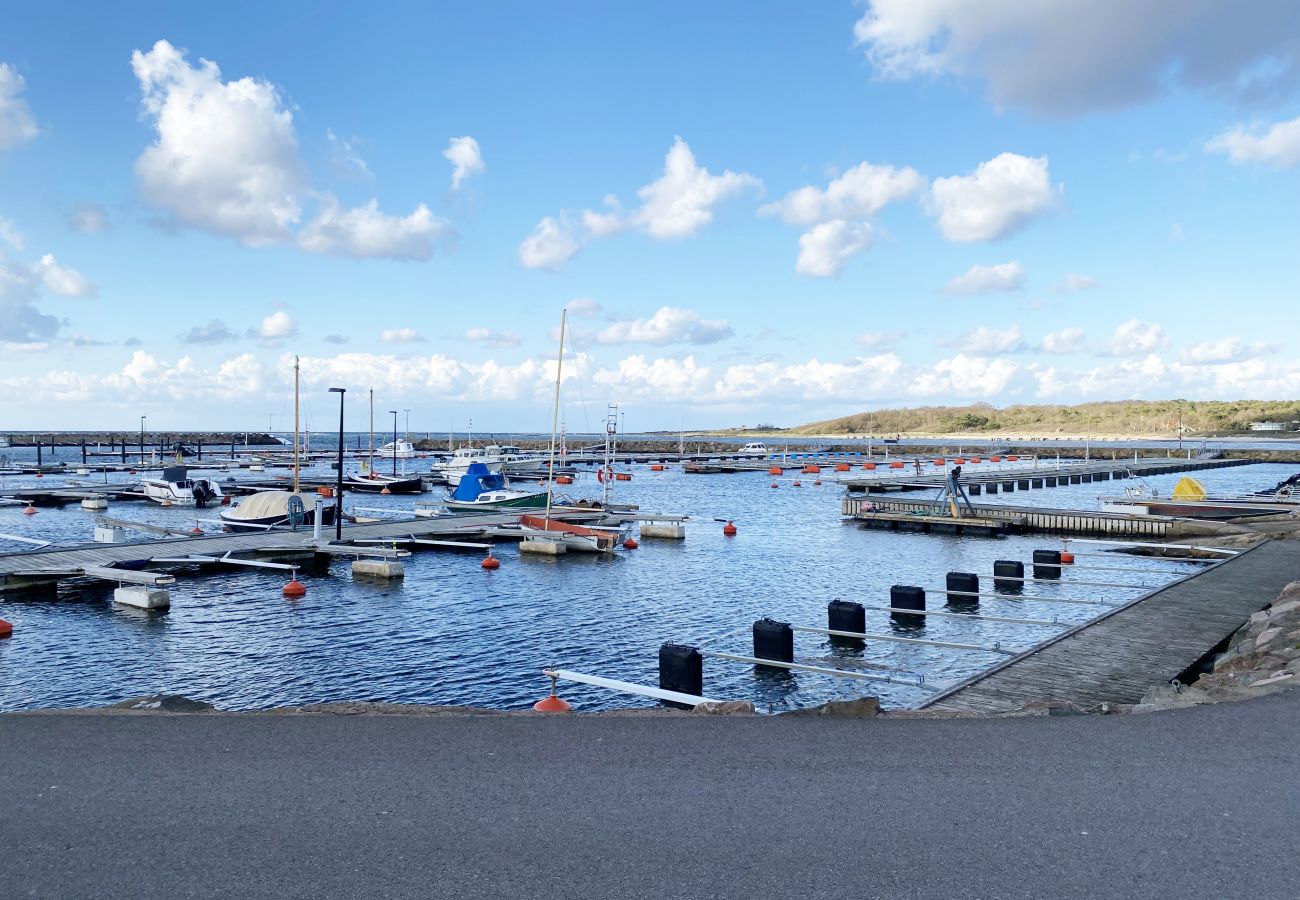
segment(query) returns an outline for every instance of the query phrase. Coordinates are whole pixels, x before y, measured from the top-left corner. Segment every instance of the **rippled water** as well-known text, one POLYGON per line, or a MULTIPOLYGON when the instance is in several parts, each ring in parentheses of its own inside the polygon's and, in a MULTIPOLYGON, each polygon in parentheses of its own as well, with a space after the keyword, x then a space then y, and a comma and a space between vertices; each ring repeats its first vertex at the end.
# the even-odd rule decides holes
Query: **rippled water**
MULTIPOLYGON (((605 558, 573 555, 556 560, 521 557, 513 544, 500 546, 501 569, 485 573, 476 554, 420 552, 406 560, 406 580, 388 584, 353 582, 347 561, 332 562, 327 574, 307 577, 308 595, 298 602, 281 598, 282 573, 254 570, 180 579, 165 614, 113 608, 110 586, 64 589, 56 600, 0 599, 0 616, 14 623, 15 635, 0 643, 0 709, 96 705, 151 692, 177 692, 237 710, 346 699, 524 708, 547 691, 541 668, 556 666, 648 684, 657 684, 656 654, 659 644, 670 639, 748 655, 752 620, 766 615, 798 624, 825 626, 825 604, 834 597, 887 606, 889 585, 904 582, 939 589, 949 569, 989 575, 995 558, 1028 560, 1034 548, 1061 546, 1046 535, 998 539, 911 535, 863 530, 840 521, 840 490, 831 483, 793 487, 788 476, 776 491, 763 474, 697 476, 636 466, 632 482, 618 484, 618 499, 693 517, 686 542, 643 541, 640 549, 605 558), (713 517, 734 517, 740 535, 727 539, 713 517)), ((916 705, 928 695, 912 685, 866 684, 814 674, 772 674, 711 658, 705 662, 705 692, 714 697, 754 700, 763 709, 779 709, 872 692, 894 707, 916 705)), ((879 642, 862 652, 832 648, 821 635, 797 634, 796 655, 800 662, 848 664, 854 658, 923 673, 937 687, 966 677, 1002 659, 993 654, 879 642)), ((868 610, 868 631, 1023 649, 1056 632, 1041 627, 934 618, 916 632, 895 630, 886 613, 868 610)), ((1134 574, 1067 569, 1061 585, 1032 585, 1032 594, 1116 601, 1137 596, 1132 589, 1083 586, 1082 580, 1154 585, 1194 570, 1192 566, 1121 558, 1103 563, 1133 567, 1134 574)), ((89 540, 93 515, 72 506, 27 517, 17 508, 0 508, 0 531, 66 543, 89 540)), ((1294 466, 1256 465, 1199 474, 1211 491, 1265 488, 1296 470, 1294 466)), ((1085 621, 1099 608, 1010 599, 983 601, 989 615, 1085 621)), ((1115 488, 1109 483, 998 495, 998 501, 1095 507, 1097 494, 1115 488)), ((116 502, 111 515, 191 527, 196 511, 116 502)), ((561 692, 581 709, 652 704, 648 701, 567 684, 561 692)), ((366 496, 358 505, 409 508, 413 498, 366 496)), ((573 488, 590 497, 599 490, 593 478, 584 475, 573 488)), ((1149 478, 1166 493, 1178 476, 1149 478)), ((0 551, 19 549, 0 538, 0 551)))

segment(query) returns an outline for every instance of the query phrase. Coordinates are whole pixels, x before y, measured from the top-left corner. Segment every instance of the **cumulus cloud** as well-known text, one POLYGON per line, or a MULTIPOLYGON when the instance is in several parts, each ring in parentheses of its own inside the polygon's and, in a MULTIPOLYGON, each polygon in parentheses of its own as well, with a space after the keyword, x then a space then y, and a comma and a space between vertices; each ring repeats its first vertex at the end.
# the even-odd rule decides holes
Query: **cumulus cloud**
POLYGON ((1138 356, 1164 347, 1169 343, 1161 325, 1134 318, 1126 321, 1116 328, 1110 344, 1110 353, 1117 356, 1138 356))
POLYGON ((479 144, 472 136, 462 136, 451 139, 447 148, 442 151, 442 155, 451 162, 453 168, 451 187, 453 191, 459 190, 464 180, 470 176, 485 171, 485 166, 479 144))
POLYGON ((965 273, 950 280, 944 289, 947 293, 961 295, 972 295, 1022 290, 1025 282, 1025 270, 1018 260, 1007 263, 992 265, 975 264, 965 273))
POLYGON ((1080 352, 1084 348, 1085 335, 1084 330, 1077 328, 1067 328, 1050 333, 1043 338, 1040 349, 1044 352, 1054 354, 1067 354, 1080 352))
POLYGON ((52 254, 45 254, 33 268, 33 272, 38 275, 46 288, 58 295, 72 297, 92 297, 97 291, 97 287, 75 269, 59 265, 52 254))
POLYGON ((165 212, 173 223, 231 237, 250 247, 286 241, 300 214, 299 197, 307 182, 290 113, 272 83, 249 77, 224 83, 217 63, 204 59, 192 66, 185 53, 162 39, 147 52, 133 51, 132 67, 141 89, 143 113, 157 131, 157 140, 136 159, 135 173, 143 200, 165 212))
POLYGON ((609 345, 616 344, 642 343, 658 345, 681 343, 702 345, 714 343, 730 337, 734 334, 732 327, 724 320, 704 320, 697 311, 664 306, 648 319, 639 319, 614 323, 596 334, 595 339, 597 343, 609 345))
POLYGON ((375 198, 359 208, 343 209, 333 195, 322 194, 315 218, 301 230, 298 240, 299 246, 308 252, 355 259, 426 260, 433 256, 436 248, 456 235, 447 222, 433 215, 423 202, 411 213, 403 217, 381 213, 375 198))
POLYGON ((26 88, 25 80, 10 64, 0 62, 0 152, 35 138, 40 133, 35 120, 27 103, 22 96, 26 88))
POLYGON ((834 220, 816 225, 799 237, 799 252, 796 262, 796 269, 798 273, 814 277, 832 277, 838 275, 849 260, 868 249, 872 244, 874 232, 870 223, 834 220))
POLYGON ((566 215, 543 218, 519 248, 519 258, 526 267, 558 269, 578 252, 584 240, 611 236, 625 231, 636 230, 660 240, 681 239, 692 236, 713 222, 717 206, 749 190, 761 191, 763 182, 753 175, 725 170, 717 176, 698 163, 689 145, 680 137, 676 137, 666 156, 662 175, 636 192, 642 203, 635 209, 626 212, 616 195, 605 195, 605 211, 584 210, 574 222, 566 215))
POLYGON ((1178 356, 1181 361, 1191 365, 1234 363, 1273 354, 1279 349, 1279 344, 1263 341, 1247 342, 1236 336, 1195 343, 1183 349, 1178 356))
POLYGON ((477 327, 466 330, 464 337, 467 341, 484 344, 490 346, 516 346, 522 343, 522 338, 517 334, 507 331, 499 331, 484 327, 477 327))
POLYGON ((1063 185, 1052 186, 1046 157, 1028 157, 1005 152, 981 164, 969 175, 934 179, 927 201, 927 208, 937 219, 940 230, 947 240, 958 242, 980 242, 1000 239, 1024 228, 1036 218, 1057 206, 1063 191, 1063 185))
POLYGON ((417 331, 408 327, 406 328, 387 329, 381 332, 380 339, 386 343, 402 344, 409 343, 422 343, 426 342, 426 338, 417 331))
POLYGON ((910 396, 970 398, 988 398, 996 396, 1004 391, 1018 371, 1017 365, 1011 360, 960 353, 953 357, 940 360, 914 377, 907 386, 910 396))
POLYGON ((266 340, 275 340, 293 337, 297 334, 298 324, 295 318, 288 311, 280 310, 269 315, 262 320, 257 332, 257 336, 266 340))
POLYGON ((527 268, 543 268, 554 271, 561 269, 579 250, 581 246, 570 224, 565 220, 552 217, 544 217, 537 225, 529 236, 522 241, 518 249, 518 256, 521 264, 527 268))
POLYGON ((1291 120, 1279 122, 1267 127, 1250 127, 1238 126, 1222 133, 1209 141, 1205 146, 1207 152, 1225 155, 1235 164, 1261 163, 1280 168, 1294 168, 1300 161, 1300 117, 1291 120))
POLYGON ((225 323, 218 319, 212 319, 205 325, 194 326, 181 336, 182 342, 190 344, 215 344, 239 340, 239 335, 228 327, 225 323))
POLYGON ((962 352, 978 356, 988 356, 1016 352, 1023 350, 1022 332, 1018 325, 1014 325, 1008 329, 1000 330, 981 325, 966 331, 957 337, 943 342, 949 346, 959 348, 962 352))
POLYGON ((872 164, 864 161, 829 182, 825 189, 809 185, 790 192, 783 199, 761 206, 758 214, 778 217, 788 224, 810 225, 835 219, 864 219, 874 215, 889 203, 916 195, 925 188, 925 179, 914 169, 872 164))
POLYGON ((1241 95, 1258 94, 1293 83, 1297 64, 1294 6, 1287 0, 1234 4, 1180 0, 1057 0, 1051 3, 1017 2, 963 2, 959 0, 872 0, 854 28, 855 37, 879 75, 888 79, 952 76, 982 80, 996 106, 1021 108, 1049 116, 1072 116, 1133 105, 1177 88, 1206 89, 1241 95))
POLYGON ((87 203, 76 206, 67 216, 68 227, 75 232, 86 234, 100 233, 112 227, 106 212, 101 204, 87 203))

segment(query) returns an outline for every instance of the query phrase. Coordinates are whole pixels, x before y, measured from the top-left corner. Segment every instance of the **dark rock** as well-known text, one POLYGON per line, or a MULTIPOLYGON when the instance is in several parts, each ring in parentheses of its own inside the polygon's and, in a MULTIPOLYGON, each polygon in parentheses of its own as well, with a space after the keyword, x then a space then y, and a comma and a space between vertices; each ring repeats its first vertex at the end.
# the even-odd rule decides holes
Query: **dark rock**
POLYGON ((188 698, 182 695, 163 694, 161 695, 151 695, 125 700, 109 706, 108 708, 138 711, 178 713, 198 713, 215 711, 215 707, 209 703, 188 698))
POLYGON ((870 718, 879 714, 880 706, 878 698, 872 697, 862 697, 857 699, 837 701, 830 701, 819 706, 795 710, 782 714, 790 716, 815 716, 849 718, 870 718))

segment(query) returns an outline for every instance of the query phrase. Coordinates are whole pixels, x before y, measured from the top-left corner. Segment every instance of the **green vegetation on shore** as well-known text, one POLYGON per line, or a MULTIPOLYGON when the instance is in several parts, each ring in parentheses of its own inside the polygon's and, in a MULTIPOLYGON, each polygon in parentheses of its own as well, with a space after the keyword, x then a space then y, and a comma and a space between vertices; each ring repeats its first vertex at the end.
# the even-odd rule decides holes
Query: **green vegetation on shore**
POLYGON ((1076 405, 1014 405, 999 409, 986 404, 963 406, 876 410, 790 428, 792 434, 983 434, 1010 433, 1047 436, 1084 433, 1140 435, 1177 433, 1180 419, 1186 434, 1211 434, 1247 431, 1251 422, 1300 422, 1300 401, 1289 400, 1189 401, 1185 400, 1096 402, 1076 405))

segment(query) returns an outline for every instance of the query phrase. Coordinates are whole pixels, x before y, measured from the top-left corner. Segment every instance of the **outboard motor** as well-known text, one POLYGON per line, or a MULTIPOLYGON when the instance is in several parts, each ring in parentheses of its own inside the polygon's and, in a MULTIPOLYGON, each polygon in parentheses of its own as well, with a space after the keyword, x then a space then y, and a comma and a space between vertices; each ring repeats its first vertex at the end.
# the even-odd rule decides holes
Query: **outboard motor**
POLYGON ((195 482, 192 488, 192 494, 195 500, 196 507, 205 507, 208 501, 214 497, 215 493, 209 485, 207 481, 200 480, 195 482))

